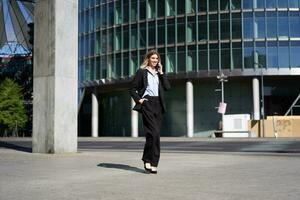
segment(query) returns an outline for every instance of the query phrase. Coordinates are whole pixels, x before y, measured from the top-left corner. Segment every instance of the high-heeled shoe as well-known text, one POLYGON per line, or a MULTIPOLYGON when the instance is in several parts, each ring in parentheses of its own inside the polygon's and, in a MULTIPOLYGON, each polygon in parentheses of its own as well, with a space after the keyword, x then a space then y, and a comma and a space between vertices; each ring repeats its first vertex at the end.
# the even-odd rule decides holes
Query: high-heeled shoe
POLYGON ((152 165, 151 170, 152 175, 153 174, 157 174, 157 167, 153 167, 152 165))
POLYGON ((151 173, 152 172, 152 168, 150 163, 144 163, 144 168, 146 172, 147 173, 151 173))

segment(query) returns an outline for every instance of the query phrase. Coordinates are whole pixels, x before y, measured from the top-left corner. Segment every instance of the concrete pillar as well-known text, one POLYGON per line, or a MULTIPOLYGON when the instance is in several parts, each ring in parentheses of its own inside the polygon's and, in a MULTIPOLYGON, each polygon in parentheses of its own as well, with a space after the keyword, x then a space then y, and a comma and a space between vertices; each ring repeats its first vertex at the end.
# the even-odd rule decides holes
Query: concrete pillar
POLYGON ((34 54, 33 111, 33 126, 32 145, 34 153, 56 153, 77 152, 77 76, 78 68, 77 64, 78 54, 78 1, 72 0, 65 1, 59 0, 38 0, 35 5, 35 14, 34 18, 35 28, 34 54))
POLYGON ((260 100, 259 96, 260 98, 259 91, 259 82, 258 78, 253 78, 252 80, 253 96, 253 119, 255 120, 259 120, 260 118, 260 100))
POLYGON ((193 83, 191 81, 187 81, 186 84, 186 109, 187 115, 186 119, 187 127, 187 137, 193 137, 194 133, 194 114, 193 97, 193 83))
POLYGON ((91 128, 92 132, 91 136, 94 137, 98 137, 98 129, 99 123, 98 116, 99 116, 98 114, 99 106, 97 94, 96 90, 95 89, 92 93, 92 122, 91 126, 92 126, 91 128))
MULTIPOLYGON (((131 137, 138 137, 138 112, 135 111, 131 109, 131 137)), ((135 104, 134 100, 132 98, 131 100, 131 108, 133 108, 135 104)))

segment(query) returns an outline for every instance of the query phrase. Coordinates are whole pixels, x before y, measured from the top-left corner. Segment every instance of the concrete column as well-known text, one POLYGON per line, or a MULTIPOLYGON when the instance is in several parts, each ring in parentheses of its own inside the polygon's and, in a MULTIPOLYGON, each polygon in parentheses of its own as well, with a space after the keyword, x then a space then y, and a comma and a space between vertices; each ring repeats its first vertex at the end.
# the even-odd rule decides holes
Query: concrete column
POLYGON ((259 95, 260 97, 259 92, 259 82, 258 78, 253 78, 252 80, 253 96, 253 119, 255 120, 259 120, 260 118, 260 100, 259 95))
POLYGON ((92 93, 92 122, 91 126, 92 126, 91 128, 92 132, 91 136, 94 137, 98 137, 98 129, 99 123, 98 116, 99 116, 98 114, 99 106, 97 94, 96 90, 95 89, 92 93))
MULTIPOLYGON (((135 111, 131 109, 131 137, 138 137, 138 112, 135 111)), ((132 98, 131 100, 131 108, 133 108, 135 104, 134 100, 132 98)))
POLYGON ((38 0, 35 5, 35 14, 34 18, 35 26, 34 56, 33 109, 33 127, 32 144, 34 153, 56 153, 77 152, 77 74, 78 68, 77 64, 78 54, 78 1, 72 0, 65 1, 59 0, 38 0))
POLYGON ((191 81, 187 81, 186 84, 186 109, 187 115, 186 119, 187 127, 187 137, 193 137, 194 133, 194 114, 193 97, 193 83, 191 81))

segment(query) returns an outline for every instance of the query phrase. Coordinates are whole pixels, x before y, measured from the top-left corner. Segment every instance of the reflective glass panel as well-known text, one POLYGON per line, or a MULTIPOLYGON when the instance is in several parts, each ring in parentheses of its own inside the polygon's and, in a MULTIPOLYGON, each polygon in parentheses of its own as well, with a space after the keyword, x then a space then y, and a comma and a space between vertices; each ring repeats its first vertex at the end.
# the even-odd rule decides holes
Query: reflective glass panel
POLYGON ((186 67, 186 54, 185 47, 178 47, 177 50, 177 72, 185 72, 186 70, 185 65, 186 67))
POLYGON ((232 16, 232 38, 234 39, 238 39, 242 37, 242 33, 241 18, 241 14, 239 13, 233 13, 232 16))
POLYGON ((159 17, 165 16, 165 1, 160 1, 162 2, 158 1, 157 3, 158 3, 157 7, 158 11, 157 10, 158 14, 158 18, 159 17))
POLYGON ((185 40, 185 19, 183 18, 178 18, 177 21, 177 42, 180 43, 184 42, 185 40))
POLYGON ((147 24, 144 23, 140 24, 140 33, 139 35, 140 39, 140 47, 145 47, 146 45, 146 25, 147 24))
POLYGON ((276 12, 268 12, 267 15, 267 36, 268 38, 273 37, 277 37, 277 21, 276 12))
POLYGON ((209 21, 209 39, 212 40, 218 40, 218 15, 210 15, 209 18, 210 16, 209 21))
POLYGON ((207 58, 208 56, 207 51, 208 53, 207 49, 207 45, 205 44, 203 45, 199 45, 198 49, 199 51, 198 50, 199 54, 199 70, 207 70, 208 68, 208 58, 207 58))
POLYGON ((218 9, 218 0, 209 0, 209 11, 217 11, 218 9))
MULTIPOLYGON (((258 54, 258 60, 256 60, 256 55, 254 58, 255 63, 257 62, 261 65, 265 67, 266 65, 266 53, 265 42, 256 42, 256 51, 258 54)), ((260 65, 259 67, 261 67, 260 65)))
POLYGON ((209 51, 210 53, 210 69, 219 69, 219 48, 218 46, 220 45, 216 44, 211 44, 209 45, 210 49, 209 51))
POLYGON ((230 55, 230 44, 228 43, 224 43, 222 44, 221 45, 221 68, 224 69, 229 69, 230 67, 230 60, 231 62, 230 55))
POLYGON ((175 42, 175 20, 173 19, 168 19, 167 24, 167 32, 168 38, 167 36, 168 42, 167 40, 168 44, 174 44, 175 42))
POLYGON ((289 0, 289 8, 299 8, 299 0, 289 0))
POLYGON ((165 22, 164 20, 160 20, 160 22, 159 20, 157 26, 158 32, 158 36, 157 34, 158 40, 158 45, 163 45, 165 42, 165 22))
POLYGON ((139 0, 139 8, 140 12, 139 15, 139 19, 142 20, 146 18, 146 1, 144 0, 139 0))
POLYGON ((277 68, 278 66, 278 53, 277 42, 268 42, 267 44, 268 60, 268 66, 266 67, 271 68, 277 68))
POLYGON ((231 38, 230 37, 230 23, 229 14, 221 14, 221 38, 222 40, 227 39, 231 38))
POLYGON ((266 0, 266 8, 276 8, 276 0, 266 0))
POLYGON ((127 25, 128 26, 124 26, 123 29, 123 49, 128 49, 129 47, 129 26, 127 25))
POLYGON ((196 71, 197 69, 197 64, 196 60, 197 62, 196 51, 196 46, 194 45, 188 47, 187 63, 187 71, 196 71))
POLYGON ((288 0, 278 0, 278 8, 287 8, 288 6, 288 0))
POLYGON ((300 66, 300 42, 298 41, 296 42, 291 42, 291 67, 295 67, 299 68, 300 66))
POLYGON ((200 12, 206 12, 207 10, 207 0, 199 0, 198 3, 198 8, 200 12))
POLYGON ((254 66, 254 52, 253 43, 251 42, 245 42, 244 45, 244 68, 253 68, 254 66))
POLYGON ((130 13, 131 21, 133 22, 137 20, 137 0, 131 0, 131 8, 130 13))
POLYGON ((200 15, 198 19, 198 29, 199 29, 198 31, 199 35, 198 37, 199 41, 203 40, 207 40, 207 19, 206 15, 200 15))
POLYGON ((242 8, 241 7, 241 0, 231 0, 232 5, 231 6, 232 11, 233 10, 242 8))
POLYGON ((265 8, 265 0, 254 0, 254 8, 265 8))
POLYGON ((148 27, 148 32, 149 30, 148 35, 148 41, 149 39, 148 43, 148 46, 154 46, 155 44, 156 35, 155 28, 155 22, 149 22, 148 27))
POLYGON ((239 42, 235 43, 233 43, 232 46, 232 59, 231 59, 233 63, 232 62, 232 66, 234 69, 241 68, 242 68, 242 52, 241 43, 239 42))
POLYGON ((278 15, 278 36, 281 37, 286 37, 286 39, 289 35, 289 24, 288 19, 287 12, 279 12, 278 15))
POLYGON ((278 63, 280 68, 288 68, 290 64, 289 61, 289 47, 288 42, 279 42, 278 57, 278 63))
POLYGON ((188 17, 187 33, 187 42, 191 42, 196 41, 196 26, 195 21, 196 23, 195 17, 188 17))
POLYGON ((289 18, 290 26, 290 37, 300 37, 300 21, 299 12, 290 12, 290 20, 289 18))
POLYGON ((265 36, 265 21, 264 12, 257 12, 256 14, 255 12, 255 17, 254 32, 255 38, 264 38, 265 36))
POLYGON ((220 9, 223 10, 229 10, 230 8, 230 0, 221 0, 220 3, 220 9))
POLYGON ((137 25, 132 25, 131 28, 131 47, 132 49, 137 48, 137 43, 138 39, 137 35, 138 37, 137 29, 137 25))
POLYGON ((177 2, 177 13, 178 15, 186 13, 185 12, 185 2, 182 2, 182 0, 176 0, 177 2))
POLYGON ((244 31, 243 29, 244 33, 244 38, 253 38, 253 18, 252 13, 244 13, 244 25, 243 27, 244 31))
POLYGON ((243 0, 243 9, 252 9, 253 7, 253 0, 243 0))

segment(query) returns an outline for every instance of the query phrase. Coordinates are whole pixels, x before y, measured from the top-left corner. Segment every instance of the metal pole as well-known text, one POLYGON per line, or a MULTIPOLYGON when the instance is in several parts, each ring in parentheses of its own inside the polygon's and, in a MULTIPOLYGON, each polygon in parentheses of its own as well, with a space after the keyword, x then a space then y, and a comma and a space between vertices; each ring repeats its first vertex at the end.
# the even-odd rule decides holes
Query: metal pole
POLYGON ((261 107, 262 123, 262 137, 266 136, 265 135, 265 130, 264 121, 265 117, 264 110, 264 85, 263 70, 263 65, 259 64, 259 65, 261 69, 261 107))

